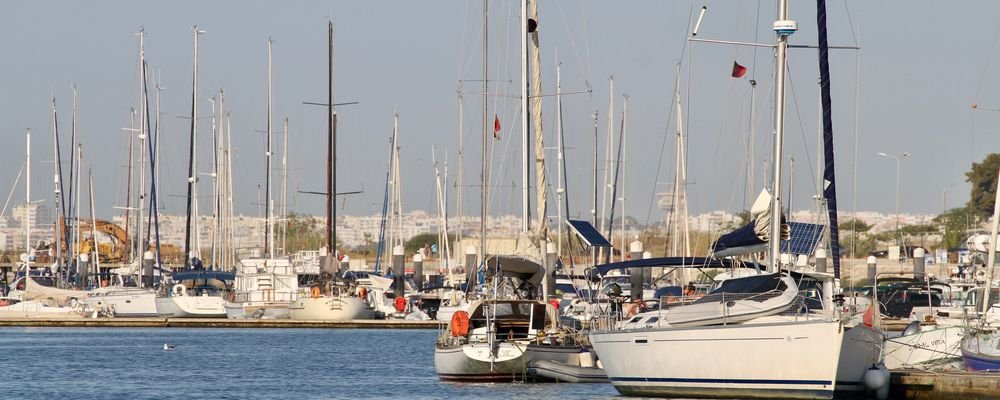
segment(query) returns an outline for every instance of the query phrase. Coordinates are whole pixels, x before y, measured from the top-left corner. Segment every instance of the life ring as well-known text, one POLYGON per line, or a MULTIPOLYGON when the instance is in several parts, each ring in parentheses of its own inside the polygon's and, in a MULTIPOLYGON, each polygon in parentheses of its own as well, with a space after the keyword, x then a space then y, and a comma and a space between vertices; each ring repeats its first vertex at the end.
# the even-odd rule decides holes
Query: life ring
POLYGON ((402 297, 397 297, 394 301, 395 308, 398 312, 402 312, 405 311, 406 307, 406 299, 402 297))
POLYGON ((358 295, 360 298, 365 299, 367 298, 367 289, 363 287, 361 287, 360 289, 359 287, 358 295))
POLYGON ((454 337, 464 336, 468 334, 469 330, 469 315, 466 311, 460 310, 454 313, 451 319, 451 336, 454 337))
POLYGON ((186 294, 186 287, 182 284, 177 284, 173 287, 172 291, 174 296, 185 296, 186 294))
POLYGON ((312 298, 316 298, 320 297, 321 291, 319 287, 318 287, 315 286, 310 289, 310 294, 312 298))
POLYGON ((627 317, 631 317, 646 310, 646 307, 645 303, 639 300, 637 300, 630 304, 627 310, 627 317))

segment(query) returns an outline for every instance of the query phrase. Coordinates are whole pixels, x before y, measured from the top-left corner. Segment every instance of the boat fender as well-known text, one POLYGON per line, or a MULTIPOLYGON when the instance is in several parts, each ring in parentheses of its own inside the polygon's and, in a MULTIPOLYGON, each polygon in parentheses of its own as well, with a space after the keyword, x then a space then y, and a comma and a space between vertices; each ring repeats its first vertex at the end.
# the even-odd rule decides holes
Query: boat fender
POLYGON ((880 399, 884 399, 888 397, 890 377, 889 371, 883 365, 873 365, 863 374, 863 380, 866 388, 876 393, 876 397, 880 399))
POLYGON ((406 305, 406 299, 402 297, 397 297, 394 301, 395 308, 398 312, 402 312, 405 311, 406 305))
POLYGON ((460 310, 455 312, 452 316, 451 323, 451 336, 454 337, 464 336, 468 334, 469 330, 469 315, 466 311, 460 310))
POLYGON ((913 321, 906 326, 906 327, 902 332, 901 336, 906 336, 916 334, 921 332, 921 321, 913 321))
POLYGON ((319 287, 315 287, 315 286, 310 289, 310 294, 312 298, 318 298, 320 297, 320 293, 321 291, 319 287))

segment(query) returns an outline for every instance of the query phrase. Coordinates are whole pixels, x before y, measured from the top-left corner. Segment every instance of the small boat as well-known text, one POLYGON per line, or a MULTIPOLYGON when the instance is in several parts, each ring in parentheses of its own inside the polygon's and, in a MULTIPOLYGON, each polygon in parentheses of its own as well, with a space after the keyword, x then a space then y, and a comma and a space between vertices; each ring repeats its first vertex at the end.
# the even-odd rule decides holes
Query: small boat
POLYGON ((325 288, 314 286, 310 289, 309 295, 301 295, 289 305, 289 318, 296 320, 309 320, 342 321, 370 319, 375 319, 375 312, 365 299, 354 295, 354 288, 327 284, 325 288))
POLYGON ((608 382, 608 376, 602 368, 595 366, 591 366, 569 365, 562 362, 550 360, 538 360, 530 363, 528 367, 528 374, 533 376, 545 378, 558 382, 579 383, 604 383, 608 382))
POLYGON ((1000 335, 981 332, 979 334, 968 337, 962 342, 961 351, 963 360, 967 371, 974 372, 1000 372, 1000 335))

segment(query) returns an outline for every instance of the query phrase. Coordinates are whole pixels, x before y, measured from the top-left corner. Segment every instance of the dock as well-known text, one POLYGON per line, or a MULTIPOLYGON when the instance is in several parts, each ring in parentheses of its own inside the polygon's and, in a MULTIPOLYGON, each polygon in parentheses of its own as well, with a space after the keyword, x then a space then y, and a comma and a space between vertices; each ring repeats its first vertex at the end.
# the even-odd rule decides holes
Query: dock
POLYGON ((996 373, 982 373, 959 371, 895 370, 891 372, 890 398, 895 399, 921 400, 968 399, 1000 399, 1000 381, 996 373))
POLYGON ((370 320, 324 321, 280 319, 235 319, 213 318, 69 318, 51 319, 29 318, 0 319, 0 327, 133 327, 156 328, 304 328, 327 329, 439 329, 441 322, 432 320, 428 321, 398 320, 370 320))

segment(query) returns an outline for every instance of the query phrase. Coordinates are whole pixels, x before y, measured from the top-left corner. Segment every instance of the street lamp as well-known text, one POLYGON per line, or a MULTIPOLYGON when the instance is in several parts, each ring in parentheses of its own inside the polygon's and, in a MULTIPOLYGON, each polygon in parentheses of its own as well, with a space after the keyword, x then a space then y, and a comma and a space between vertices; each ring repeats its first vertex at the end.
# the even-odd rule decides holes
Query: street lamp
MULTIPOLYGON (((899 229, 900 209, 900 180, 901 160, 910 156, 910 153, 904 152, 898 156, 885 153, 886 152, 879 152, 878 155, 884 157, 894 159, 896 163, 896 195, 895 228, 897 235, 900 235, 899 229)), ((900 244, 902 244, 901 236, 899 236, 900 244)))

